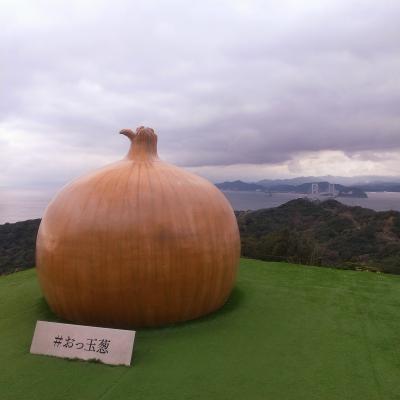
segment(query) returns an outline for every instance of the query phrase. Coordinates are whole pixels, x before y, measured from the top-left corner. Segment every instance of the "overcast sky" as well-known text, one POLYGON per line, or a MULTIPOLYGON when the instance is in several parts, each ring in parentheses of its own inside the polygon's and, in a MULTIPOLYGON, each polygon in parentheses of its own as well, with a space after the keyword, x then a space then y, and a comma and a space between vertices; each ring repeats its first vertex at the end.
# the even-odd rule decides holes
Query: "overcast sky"
POLYGON ((400 0, 208 1, 42 1, 0 0, 0 149, 0 186, 26 187, 46 185, 57 186, 92 169, 122 158, 128 150, 128 140, 117 133, 122 127, 153 126, 159 138, 159 154, 164 160, 186 167, 215 181, 237 178, 248 180, 305 175, 400 175, 400 0))

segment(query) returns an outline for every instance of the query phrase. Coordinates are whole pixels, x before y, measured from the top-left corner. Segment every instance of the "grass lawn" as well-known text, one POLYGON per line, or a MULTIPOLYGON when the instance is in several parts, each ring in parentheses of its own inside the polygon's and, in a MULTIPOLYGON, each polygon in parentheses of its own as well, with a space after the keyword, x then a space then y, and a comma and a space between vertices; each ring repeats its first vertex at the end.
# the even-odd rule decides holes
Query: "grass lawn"
POLYGON ((228 303, 221 311, 200 320, 161 329, 142 330, 137 332, 132 367, 115 367, 92 363, 66 360, 28 354, 36 320, 57 321, 42 298, 33 269, 0 278, 0 400, 37 399, 44 400, 73 399, 79 400, 102 399, 230 399, 251 400, 255 399, 288 400, 400 399, 400 276, 378 274, 299 266, 242 259, 237 285, 228 303))

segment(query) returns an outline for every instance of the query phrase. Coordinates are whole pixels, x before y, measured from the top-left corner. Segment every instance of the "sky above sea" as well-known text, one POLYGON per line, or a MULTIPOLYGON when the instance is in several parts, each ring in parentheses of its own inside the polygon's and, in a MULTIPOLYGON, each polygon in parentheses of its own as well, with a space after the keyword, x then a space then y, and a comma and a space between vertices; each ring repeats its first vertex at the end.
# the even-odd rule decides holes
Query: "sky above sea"
POLYGON ((159 154, 164 160, 184 167, 214 181, 239 179, 251 181, 267 178, 329 175, 400 175, 400 79, 400 2, 396 0, 302 0, 261 1, 239 0, 189 2, 185 1, 41 1, 3 0, 0 14, 1 84, 0 109, 0 186, 15 189, 43 187, 54 188, 86 172, 122 158, 128 150, 128 141, 118 133, 121 128, 134 128, 141 125, 153 127, 159 138, 159 154))

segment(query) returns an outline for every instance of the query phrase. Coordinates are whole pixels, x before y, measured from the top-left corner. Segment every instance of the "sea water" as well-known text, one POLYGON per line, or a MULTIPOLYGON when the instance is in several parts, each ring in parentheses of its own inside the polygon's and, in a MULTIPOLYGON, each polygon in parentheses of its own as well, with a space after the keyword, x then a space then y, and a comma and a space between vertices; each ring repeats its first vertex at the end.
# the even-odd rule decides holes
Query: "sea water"
MULTIPOLYGON (((41 218, 45 209, 53 196, 55 195, 55 190, 18 190, 0 189, 0 224, 7 222, 14 222, 37 218, 41 218)), ((230 202, 235 210, 254 210, 275 207, 294 199, 307 196, 293 193, 274 193, 271 195, 261 192, 249 192, 225 191, 224 194, 230 202)), ((400 211, 400 193, 386 192, 368 192, 368 198, 336 198, 336 200, 348 205, 365 207, 379 211, 392 210, 400 211)), ((322 201, 328 197, 320 197, 322 201)))

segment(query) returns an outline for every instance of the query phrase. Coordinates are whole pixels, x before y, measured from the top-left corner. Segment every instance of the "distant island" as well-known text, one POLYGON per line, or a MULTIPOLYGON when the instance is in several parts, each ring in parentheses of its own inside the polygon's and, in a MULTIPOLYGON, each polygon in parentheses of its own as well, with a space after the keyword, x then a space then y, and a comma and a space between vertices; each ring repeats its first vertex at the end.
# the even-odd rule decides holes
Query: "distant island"
POLYGON ((303 176, 291 178, 271 179, 265 179, 255 182, 256 183, 266 187, 286 184, 296 186, 306 183, 313 182, 329 182, 350 187, 357 187, 362 189, 367 192, 372 191, 385 191, 396 192, 400 191, 400 176, 358 176, 348 177, 328 175, 324 176, 303 176))
POLYGON ((309 182, 296 185, 281 183, 274 183, 274 181, 270 181, 267 183, 262 184, 263 180, 258 183, 247 183, 240 180, 231 181, 215 184, 221 191, 250 191, 270 193, 293 193, 320 196, 341 197, 364 198, 368 197, 367 193, 358 187, 350 187, 339 184, 333 184, 327 181, 319 182, 309 182))
POLYGON ((373 183, 356 185, 354 186, 362 190, 369 192, 400 192, 400 183, 388 182, 376 182, 378 183, 373 183))

